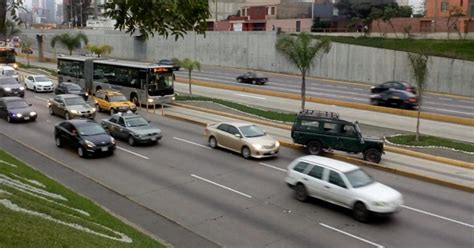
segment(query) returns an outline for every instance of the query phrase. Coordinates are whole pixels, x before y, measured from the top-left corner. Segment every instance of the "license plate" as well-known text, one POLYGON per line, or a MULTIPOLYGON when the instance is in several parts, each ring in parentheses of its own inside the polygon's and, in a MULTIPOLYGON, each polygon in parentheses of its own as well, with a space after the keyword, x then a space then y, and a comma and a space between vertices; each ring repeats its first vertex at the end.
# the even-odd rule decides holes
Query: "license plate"
POLYGON ((24 120, 29 120, 31 118, 29 117, 24 117, 24 120))
POLYGON ((90 115, 86 113, 86 114, 83 115, 86 117, 88 117, 90 115))
POLYGON ((274 154, 275 152, 276 151, 271 151, 270 154, 274 154))
POLYGON ((158 138, 154 137, 150 139, 153 141, 156 141, 157 139, 158 138))
POLYGON ((101 151, 106 152, 104 151, 108 151, 108 147, 103 147, 102 146, 101 151))

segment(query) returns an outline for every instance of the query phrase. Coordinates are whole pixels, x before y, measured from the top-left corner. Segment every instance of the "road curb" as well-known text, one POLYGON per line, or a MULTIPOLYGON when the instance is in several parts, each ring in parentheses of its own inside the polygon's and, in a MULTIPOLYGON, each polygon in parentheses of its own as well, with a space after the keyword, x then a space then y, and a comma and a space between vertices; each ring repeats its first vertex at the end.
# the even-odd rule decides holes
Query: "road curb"
MULTIPOLYGON (((424 175, 419 174, 415 172, 407 170, 401 170, 394 168, 357 159, 337 154, 331 153, 326 153, 328 157, 331 157, 336 159, 354 163, 360 164, 376 169, 399 175, 400 175, 431 183, 444 186, 451 188, 460 190, 472 193, 474 192, 474 188, 468 185, 455 183, 424 175)), ((203 126, 207 126, 207 122, 201 121, 179 114, 175 114, 165 113, 165 116, 171 118, 196 124, 203 126)), ((285 140, 279 140, 280 144, 283 146, 294 149, 301 149, 303 146, 296 144, 292 143, 285 140)))
MULTIPOLYGON (((306 96, 306 101, 316 103, 345 107, 362 110, 366 110, 390 114, 417 118, 417 111, 414 111, 399 109, 377 106, 367 104, 350 102, 332 99, 322 98, 310 96, 306 96)), ((197 80, 192 80, 193 84, 201 86, 237 91, 270 96, 274 97, 278 97, 296 100, 300 100, 301 96, 297 94, 281 92, 263 89, 256 89, 252 87, 240 86, 197 80)), ((474 119, 458 117, 432 113, 420 112, 420 118, 430 120, 439 121, 470 126, 474 126, 474 119)), ((176 83, 188 84, 184 78, 180 77, 176 77, 176 83)))
MULTIPOLYGON (((461 167, 474 170, 474 163, 451 159, 413 151, 401 148, 385 145, 384 147, 386 151, 414 157, 421 158, 427 160, 446 164, 454 166, 461 167)), ((259 124, 266 125, 273 127, 288 130, 292 130, 290 125, 275 123, 275 122, 237 115, 209 109, 194 106, 185 104, 177 103, 173 104, 180 107, 192 109, 198 111, 205 112, 222 116, 244 120, 259 124)), ((286 142, 288 147, 295 148, 299 148, 302 146, 288 142, 286 142)))

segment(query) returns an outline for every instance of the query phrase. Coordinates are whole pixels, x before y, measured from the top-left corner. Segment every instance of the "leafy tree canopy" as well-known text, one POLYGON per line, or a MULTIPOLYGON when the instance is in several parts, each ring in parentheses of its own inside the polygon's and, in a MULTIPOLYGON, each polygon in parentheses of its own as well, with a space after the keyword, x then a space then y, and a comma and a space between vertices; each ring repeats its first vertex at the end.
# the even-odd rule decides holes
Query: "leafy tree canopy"
POLYGON ((115 28, 122 30, 126 30, 127 33, 133 34, 139 32, 146 40, 150 35, 153 37, 155 33, 167 37, 171 35, 177 39, 182 36, 188 31, 195 31, 198 33, 204 33, 207 28, 207 18, 210 16, 208 0, 143 0, 137 1, 117 0, 113 0, 105 4, 107 10, 105 15, 116 20, 115 28))
POLYGON ((7 12, 10 12, 11 16, 12 16, 13 20, 19 23, 20 21, 19 17, 17 15, 17 9, 22 6, 23 2, 23 0, 12 0, 8 1, 4 0, 0 0, 0 32, 5 32, 7 23, 6 22, 7 12))
POLYGON ((398 4, 393 0, 341 0, 335 5, 339 11, 339 15, 345 16, 349 18, 353 18, 355 17, 363 19, 367 19, 370 15, 372 11, 377 10, 383 10, 387 7, 398 7, 398 4))

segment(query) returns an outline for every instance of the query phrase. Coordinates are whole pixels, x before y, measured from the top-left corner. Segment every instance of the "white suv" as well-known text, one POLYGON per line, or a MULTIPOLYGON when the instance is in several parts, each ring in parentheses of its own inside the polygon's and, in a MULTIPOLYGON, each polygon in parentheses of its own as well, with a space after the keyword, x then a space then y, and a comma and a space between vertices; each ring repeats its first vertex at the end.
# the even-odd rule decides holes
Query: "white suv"
POLYGON ((360 221, 364 222, 368 220, 371 213, 386 215, 394 213, 400 210, 403 200, 401 193, 383 184, 373 181, 371 177, 364 171, 355 165, 319 156, 306 156, 295 159, 288 167, 288 171, 286 181, 289 186, 294 189, 296 200, 305 201, 310 197, 315 197, 346 208, 352 209, 354 218, 360 221))

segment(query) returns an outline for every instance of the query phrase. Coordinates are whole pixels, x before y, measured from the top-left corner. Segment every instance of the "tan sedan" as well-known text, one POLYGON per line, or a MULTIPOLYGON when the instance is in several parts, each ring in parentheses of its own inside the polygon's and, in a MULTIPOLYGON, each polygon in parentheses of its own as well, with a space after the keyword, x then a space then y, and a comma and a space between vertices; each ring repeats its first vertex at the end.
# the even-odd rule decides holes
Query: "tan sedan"
POLYGON ((252 157, 255 158, 260 158, 277 156, 279 151, 280 144, 276 139, 268 135, 261 129, 254 124, 237 122, 221 122, 223 123, 209 124, 206 128, 206 134, 210 148, 215 148, 220 147, 240 153, 244 158, 248 159, 252 157))

